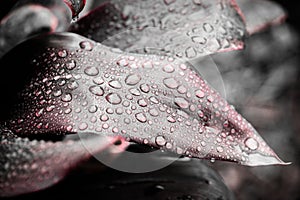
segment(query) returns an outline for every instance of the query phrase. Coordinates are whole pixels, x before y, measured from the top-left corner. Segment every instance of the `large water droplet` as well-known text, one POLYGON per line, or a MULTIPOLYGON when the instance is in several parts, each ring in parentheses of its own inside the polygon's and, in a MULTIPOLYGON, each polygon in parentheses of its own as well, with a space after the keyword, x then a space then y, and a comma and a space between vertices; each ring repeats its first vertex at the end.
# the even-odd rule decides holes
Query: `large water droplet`
POLYGON ((95 76, 99 74, 99 70, 95 67, 89 66, 90 67, 86 67, 84 71, 85 74, 91 76, 95 76))
POLYGON ((138 121, 144 123, 148 120, 147 119, 144 113, 137 113, 135 116, 138 121))
POLYGON ((259 145, 256 139, 252 138, 253 137, 249 137, 244 141, 246 142, 244 142, 247 147, 251 150, 256 150, 257 149, 259 145))
POLYGON ((185 52, 187 58, 193 58, 197 56, 197 52, 196 52, 195 48, 191 47, 188 47, 185 52))
POLYGON ((120 104, 122 100, 120 96, 118 94, 114 93, 111 93, 106 96, 106 100, 110 103, 114 105, 120 104))
POLYGON ((164 83, 166 87, 173 89, 177 88, 178 86, 178 82, 173 78, 166 78, 163 80, 163 84, 164 83))
POLYGON ((91 86, 89 89, 89 91, 93 94, 97 96, 102 96, 104 93, 104 91, 102 87, 98 86, 91 86))
POLYGON ((136 74, 132 74, 126 77, 128 78, 125 79, 125 83, 128 85, 135 85, 140 82, 141 78, 140 75, 136 74))

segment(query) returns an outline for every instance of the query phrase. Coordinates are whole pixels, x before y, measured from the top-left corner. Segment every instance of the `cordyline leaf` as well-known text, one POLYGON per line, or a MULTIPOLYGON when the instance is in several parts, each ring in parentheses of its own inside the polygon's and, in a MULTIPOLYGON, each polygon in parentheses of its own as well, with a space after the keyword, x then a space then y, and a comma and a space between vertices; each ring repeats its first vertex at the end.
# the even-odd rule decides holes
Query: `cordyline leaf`
POLYGON ((0 58, 7 52, 15 46, 21 42, 34 35, 39 34, 46 32, 51 32, 62 31, 66 30, 69 26, 71 21, 71 11, 65 4, 62 0, 33 1, 31 0, 22 0, 17 2, 15 6, 7 16, 1 20, 0 25, 0 58))
POLYGON ((55 143, 35 140, 31 141, 29 139, 17 137, 13 132, 1 126, 0 133, 0 156, 1 160, 0 171, 0 196, 12 196, 40 190, 48 187, 58 182, 75 166, 80 162, 92 156, 90 153, 99 152, 113 144, 119 138, 100 137, 94 134, 82 140, 69 140, 55 143))
POLYGON ((238 5, 241 9, 245 17, 246 28, 248 33, 251 34, 262 31, 270 26, 282 23, 285 20, 287 16, 283 8, 276 3, 271 1, 265 0, 236 0, 238 5))
MULTIPOLYGON (((118 135, 129 138, 138 143, 142 143, 194 157, 203 158, 211 158, 232 161, 251 166, 275 164, 284 164, 258 134, 250 124, 194 71, 190 65, 171 57, 151 55, 126 54, 116 49, 111 49, 75 34, 65 33, 41 37, 27 42, 8 54, 1 61, 0 66, 17 66, 28 71, 33 71, 31 77, 20 94, 19 102, 14 110, 13 116, 7 122, 8 126, 19 135, 62 133, 77 132, 81 133, 90 132, 107 135, 118 135), (25 52, 29 45, 34 52, 25 52)), ((3 88, 7 101, 2 103, 8 107, 9 91, 14 88, 3 88)), ((16 85, 21 85, 16 75, 16 85)), ((10 70, 10 67, 2 67, 6 70, 10 70)), ((12 73, 8 71, 4 74, 12 73)))
POLYGON ((219 1, 215 0, 188 0, 184 1, 178 0, 147 0, 143 1, 137 0, 118 0, 105 3, 78 21, 70 30, 99 42, 107 46, 116 47, 128 52, 156 53, 160 51, 164 54, 175 55, 181 58, 192 59, 201 56, 221 51, 226 51, 244 48, 242 40, 244 36, 245 30, 243 21, 235 1, 227 0, 223 0, 219 1))

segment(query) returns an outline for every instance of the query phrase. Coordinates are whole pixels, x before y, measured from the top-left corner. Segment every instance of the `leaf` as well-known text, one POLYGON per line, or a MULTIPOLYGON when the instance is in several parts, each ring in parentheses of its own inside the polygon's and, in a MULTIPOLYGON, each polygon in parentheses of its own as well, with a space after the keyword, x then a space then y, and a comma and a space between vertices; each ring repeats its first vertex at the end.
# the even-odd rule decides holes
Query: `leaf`
MULTIPOLYGON (((38 134, 55 134, 92 132, 100 134, 127 137, 136 142, 146 144, 193 157, 226 160, 250 166, 277 164, 284 164, 259 135, 250 123, 246 120, 214 90, 194 71, 192 66, 178 59, 170 57, 151 55, 127 54, 117 49, 111 49, 75 34, 67 33, 62 33, 42 37, 29 41, 20 46, 5 57, 1 62, 0 66, 18 66, 34 72, 21 93, 18 106, 14 110, 13 115, 7 122, 8 126, 19 135, 38 134), (32 48, 34 52, 26 53, 28 46, 32 48)), ((3 92, 8 94, 4 87, 3 92)))
POLYGON ((35 1, 26 1, 18 1, 12 10, 8 14, 7 16, 0 21, 0 58, 7 52, 15 46, 30 37, 36 34, 40 34, 46 32, 64 31, 68 28, 71 21, 71 12, 61 0, 35 1))
POLYGON ((238 5, 241 9, 245 17, 246 26, 248 34, 254 34, 254 33, 262 31, 270 26, 282 23, 285 19, 286 19, 287 15, 282 7, 275 2, 274 1, 264 0, 236 0, 238 5))
POLYGON ((115 0, 101 5, 100 7, 78 21, 70 30, 71 31, 90 38, 107 46, 116 47, 128 52, 151 53, 156 53, 161 52, 162 54, 175 55, 181 58, 191 59, 216 52, 233 50, 243 48, 243 39, 245 32, 244 24, 237 7, 233 1, 227 0, 218 1, 214 0, 188 0, 184 1, 166 0, 149 0, 143 1, 135 0, 119 1, 115 0))
POLYGON ((1 160, 0 171, 0 196, 13 196, 36 191, 46 188, 56 183, 66 176, 66 175, 70 170, 72 168, 82 161, 90 157, 91 153, 95 153, 103 150, 114 143, 119 138, 107 138, 101 137, 91 134, 90 136, 80 140, 70 140, 59 142, 50 142, 34 140, 31 141, 27 138, 19 138, 11 131, 1 126, 0 133, 0 156, 1 160), (83 142, 85 146, 81 143, 83 142))
POLYGON ((72 11, 72 16, 73 18, 78 16, 79 14, 83 9, 86 3, 86 0, 64 0, 64 1, 69 7, 72 11))

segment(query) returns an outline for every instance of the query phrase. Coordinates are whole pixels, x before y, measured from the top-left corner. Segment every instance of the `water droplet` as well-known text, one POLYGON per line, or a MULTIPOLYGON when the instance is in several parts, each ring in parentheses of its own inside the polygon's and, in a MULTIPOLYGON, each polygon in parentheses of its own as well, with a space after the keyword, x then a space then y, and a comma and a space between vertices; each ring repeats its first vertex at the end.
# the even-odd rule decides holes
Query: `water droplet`
POLYGON ((173 78, 166 78, 163 80, 163 84, 164 83, 166 87, 173 89, 177 88, 178 86, 178 82, 173 78))
POLYGON ((143 123, 144 123, 148 120, 147 119, 144 113, 137 113, 135 116, 137 120, 143 123))
POLYGON ((159 102, 159 101, 156 97, 152 96, 148 99, 153 103, 156 104, 160 103, 159 102))
POLYGON ((40 117, 43 113, 44 109, 43 108, 39 110, 35 113, 36 118, 37 117, 40 117))
POLYGON ((96 105, 91 105, 88 110, 89 110, 90 113, 94 113, 97 112, 98 108, 96 105))
POLYGON ((121 59, 117 61, 117 65, 122 66, 120 67, 124 67, 128 65, 129 64, 127 59, 121 59))
POLYGON ((199 98, 203 98, 205 95, 205 93, 201 90, 197 90, 196 92, 195 90, 195 95, 199 98))
POLYGON ((178 107, 185 109, 189 107, 189 103, 188 102, 185 98, 181 97, 175 97, 174 102, 178 107))
POLYGON ((121 89, 122 87, 121 83, 117 80, 112 80, 108 83, 110 87, 111 86, 113 88, 117 89, 121 89))
POLYGON ((84 71, 85 74, 91 76, 95 76, 99 74, 99 70, 95 67, 89 66, 90 67, 86 67, 84 71))
POLYGON ((140 85, 140 88, 142 92, 147 93, 150 91, 150 88, 148 84, 144 84, 140 85))
POLYGON ((135 96, 140 96, 141 94, 139 90, 135 88, 133 88, 129 90, 130 93, 135 96))
POLYGON ((104 122, 108 121, 109 119, 108 115, 104 114, 100 116, 100 120, 104 122))
POLYGON ((59 89, 54 91, 53 92, 53 96, 58 97, 62 95, 62 91, 59 89))
POLYGON ((66 68, 69 70, 73 70, 76 66, 76 61, 74 60, 69 60, 71 61, 66 62, 66 68))
POLYGON ((80 123, 78 128, 81 130, 86 130, 88 128, 88 124, 84 122, 82 123, 80 123))
POLYGON ((177 0, 164 0, 164 3, 167 5, 169 5, 175 2, 177 0))
POLYGON ((141 107, 146 107, 147 105, 147 101, 144 99, 140 99, 139 98, 138 103, 141 107))
POLYGON ((114 93, 111 93, 106 96, 106 100, 110 103, 114 105, 120 104, 122 100, 120 96, 118 94, 114 93))
POLYGON ((159 112, 154 108, 153 108, 149 110, 150 115, 154 116, 155 117, 159 115, 159 112))
POLYGON ((216 148, 217 152, 222 153, 223 152, 223 148, 219 146, 216 148))
POLYGON ((97 96, 102 96, 104 93, 104 91, 102 87, 98 86, 91 86, 89 89, 89 91, 93 94, 97 96))
POLYGON ((98 77, 94 79, 93 78, 93 82, 98 85, 100 85, 104 83, 104 81, 102 77, 98 77))
POLYGON ((246 142, 244 142, 247 147, 251 150, 256 150, 257 149, 259 145, 256 139, 252 138, 253 137, 249 137, 244 141, 246 142))
POLYGON ((199 36, 194 36, 193 38, 192 36, 192 40, 194 43, 198 43, 203 45, 204 44, 207 42, 207 39, 203 37, 199 36))
POLYGON ((68 87, 70 90, 74 90, 78 88, 79 86, 77 82, 75 81, 70 81, 72 82, 68 83, 68 87))
POLYGON ((140 75, 136 74, 132 74, 126 77, 128 78, 125 79, 125 83, 128 85, 132 85, 131 86, 135 85, 140 82, 141 78, 140 75))
POLYGON ((171 123, 175 123, 177 121, 173 118, 175 117, 169 116, 168 115, 167 120, 171 123))
POLYGON ((170 73, 174 72, 175 70, 173 66, 169 64, 168 64, 164 66, 163 69, 165 72, 170 73))
POLYGON ((191 47, 188 47, 185 51, 186 57, 189 58, 193 58, 197 56, 197 52, 196 52, 195 48, 191 47))
POLYGON ((164 146, 166 143, 166 141, 164 137, 162 136, 157 136, 155 139, 156 144, 159 146, 164 146))
POLYGON ((58 52, 58 56, 62 58, 64 58, 68 55, 66 50, 61 50, 58 52))
POLYGON ((208 33, 211 33, 214 29, 212 25, 208 23, 204 23, 203 26, 203 30, 208 33))
POLYGON ((93 50, 93 44, 89 41, 83 41, 79 43, 80 48, 84 49, 85 50, 89 51, 93 50))
POLYGON ((66 102, 70 102, 72 99, 72 95, 69 93, 65 93, 67 94, 64 94, 61 98, 62 101, 66 102))
POLYGON ((209 95, 208 97, 207 95, 207 99, 209 102, 213 102, 214 101, 213 97, 209 95))

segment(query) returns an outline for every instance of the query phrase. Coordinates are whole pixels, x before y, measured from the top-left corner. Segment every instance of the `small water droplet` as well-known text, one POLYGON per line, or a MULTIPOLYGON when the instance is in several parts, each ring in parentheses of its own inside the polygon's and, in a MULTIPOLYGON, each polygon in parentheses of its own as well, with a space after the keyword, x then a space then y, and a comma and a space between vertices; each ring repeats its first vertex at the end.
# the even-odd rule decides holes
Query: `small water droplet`
POLYGON ((98 85, 100 85, 104 83, 104 81, 102 77, 98 77, 94 79, 93 78, 93 82, 98 85))
POLYGON ((38 110, 35 114, 36 117, 40 117, 43 113, 44 109, 43 107, 42 109, 38 110))
POLYGON ((61 50, 58 52, 58 56, 62 58, 64 58, 68 55, 66 50, 61 50))
POLYGON ((160 114, 159 113, 155 108, 153 108, 149 110, 150 115, 151 115, 155 117, 156 117, 160 114))
POLYGON ((178 82, 173 78, 165 78, 163 81, 164 85, 169 88, 172 89, 174 89, 178 87, 178 82))
POLYGON ((165 72, 170 73, 174 72, 175 71, 174 67, 170 64, 168 64, 164 66, 163 69, 165 72))
POLYGON ((114 105, 120 104, 122 100, 120 96, 118 94, 114 93, 111 93, 106 96, 106 100, 110 103, 114 105))
POLYGON ((128 65, 129 64, 128 60, 123 58, 124 59, 121 59, 117 61, 117 65, 118 65, 122 67, 124 67, 128 65))
POLYGON ((147 101, 144 99, 140 99, 139 98, 138 103, 141 107, 146 107, 147 105, 147 101))
POLYGON ((72 95, 69 93, 67 93, 65 94, 61 97, 61 100, 64 102, 70 102, 72 99, 72 95))
POLYGON ((217 152, 222 153, 223 152, 223 148, 219 146, 216 148, 217 152))
POLYGON ((117 89, 121 89, 122 87, 121 83, 117 80, 112 80, 108 83, 110 87, 111 86, 113 88, 117 89))
POLYGON ((130 93, 135 96, 140 96, 141 94, 139 90, 135 88, 133 88, 129 90, 130 93))
POLYGON ((82 123, 80 123, 78 128, 81 130, 86 130, 88 128, 88 124, 84 122, 82 123))
POLYGON ((166 141, 164 137, 162 136, 157 136, 155 139, 156 144, 159 146, 164 146, 166 143, 166 141))
POLYGON ((62 95, 62 91, 59 89, 54 91, 53 90, 53 95, 54 97, 58 97, 62 95))
POLYGON ((244 141, 246 142, 244 142, 247 147, 251 150, 256 150, 257 149, 259 145, 256 139, 252 138, 253 137, 249 137, 244 141))
POLYGON ((89 66, 84 69, 84 73, 89 76, 95 76, 99 74, 99 70, 95 67, 91 66, 89 66))
POLYGON ((197 90, 196 92, 195 90, 195 95, 199 98, 203 98, 205 95, 205 93, 201 90, 197 90))
POLYGON ((140 82, 141 78, 141 76, 137 74, 132 74, 128 76, 127 76, 125 80, 125 82, 127 85, 131 85, 131 86, 135 85, 140 82))
POLYGON ((205 37, 198 36, 194 36, 193 38, 192 36, 192 40, 194 43, 198 43, 203 45, 204 44, 208 41, 207 40, 205 37))
POLYGON ((197 56, 197 52, 196 52, 195 48, 191 47, 188 47, 185 51, 186 57, 189 58, 193 58, 197 56))
POLYGON ((92 51, 93 49, 93 44, 89 41, 83 41, 79 43, 80 48, 88 51, 92 51))
POLYGON ((70 82, 69 82, 67 87, 71 90, 74 90, 78 88, 79 86, 77 82, 76 81, 72 81, 70 82))
POLYGON ((140 87, 141 91, 145 93, 148 93, 150 90, 150 86, 147 84, 141 84, 140 87))
POLYGON ((66 68, 69 70, 71 70, 75 68, 76 66, 76 61, 75 60, 71 60, 66 63, 66 68))
POLYGON ((208 23, 204 23, 203 26, 203 30, 208 33, 211 33, 214 29, 212 25, 208 23))
POLYGON ((98 86, 91 86, 89 89, 89 91, 93 94, 97 96, 102 96, 104 93, 104 91, 102 87, 98 86))
POLYGON ((90 113, 94 113, 97 112, 98 108, 96 105, 91 105, 88 110, 89 110, 90 113))
POLYGON ((108 115, 104 114, 100 116, 100 120, 104 122, 108 121, 109 119, 108 115))

